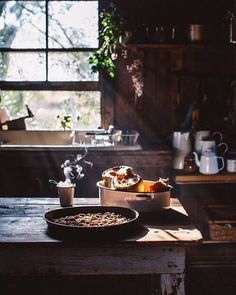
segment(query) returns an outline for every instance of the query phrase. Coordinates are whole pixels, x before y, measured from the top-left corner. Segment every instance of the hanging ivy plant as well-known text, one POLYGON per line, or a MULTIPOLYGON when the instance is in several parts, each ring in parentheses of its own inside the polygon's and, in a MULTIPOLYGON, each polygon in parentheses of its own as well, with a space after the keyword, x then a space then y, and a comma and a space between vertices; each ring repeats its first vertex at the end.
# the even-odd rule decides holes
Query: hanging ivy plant
POLYGON ((115 69, 116 67, 114 62, 118 56, 117 51, 118 47, 122 44, 123 27, 124 23, 117 9, 113 3, 111 3, 108 9, 103 11, 100 15, 101 21, 101 28, 99 34, 100 45, 99 49, 90 55, 88 61, 91 67, 92 73, 99 73, 102 69, 106 71, 109 77, 114 78, 115 76, 115 69))

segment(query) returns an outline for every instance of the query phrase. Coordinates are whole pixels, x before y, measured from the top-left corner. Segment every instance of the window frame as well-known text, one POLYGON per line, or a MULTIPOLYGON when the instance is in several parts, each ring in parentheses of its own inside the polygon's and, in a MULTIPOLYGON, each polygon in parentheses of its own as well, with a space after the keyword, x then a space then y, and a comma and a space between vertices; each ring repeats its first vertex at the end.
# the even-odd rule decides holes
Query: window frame
MULTIPOLYGON (((48 81, 48 54, 51 52, 93 52, 99 48, 88 47, 56 48, 48 48, 48 5, 50 0, 45 0, 45 10, 46 20, 45 33, 46 43, 45 48, 16 48, 0 47, 0 52, 10 52, 42 52, 46 54, 46 65, 45 63, 46 71, 46 79, 41 81, 6 81, 0 80, 0 90, 16 90, 21 91, 25 90, 40 91, 74 91, 100 91, 102 96, 102 93, 100 87, 100 75, 98 75, 98 81, 48 81)), ((91 1, 98 1, 98 16, 100 12, 99 0, 88 0, 91 1)), ((102 109, 102 97, 101 98, 101 111, 102 109)), ((98 20, 98 30, 99 28, 99 18, 98 20)), ((102 117, 100 121, 103 121, 102 117)), ((80 0, 83 1, 88 1, 86 0, 80 0)), ((103 111, 100 115, 102 116, 103 111)))

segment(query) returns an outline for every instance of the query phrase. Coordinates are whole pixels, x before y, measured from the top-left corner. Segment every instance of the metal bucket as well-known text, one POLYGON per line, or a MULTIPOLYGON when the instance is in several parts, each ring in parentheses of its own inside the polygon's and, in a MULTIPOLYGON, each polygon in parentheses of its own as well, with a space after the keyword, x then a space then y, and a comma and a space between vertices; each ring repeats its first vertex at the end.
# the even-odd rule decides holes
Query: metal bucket
MULTIPOLYGON (((133 209, 139 212, 156 212, 161 211, 167 208, 169 208, 170 204, 170 196, 171 192, 169 191, 151 193, 153 192, 137 192, 125 191, 115 190, 104 186, 102 180, 97 183, 99 190, 99 196, 101 205, 110 206, 119 206, 133 209)), ((154 182, 150 181, 150 183, 151 184, 154 182)))

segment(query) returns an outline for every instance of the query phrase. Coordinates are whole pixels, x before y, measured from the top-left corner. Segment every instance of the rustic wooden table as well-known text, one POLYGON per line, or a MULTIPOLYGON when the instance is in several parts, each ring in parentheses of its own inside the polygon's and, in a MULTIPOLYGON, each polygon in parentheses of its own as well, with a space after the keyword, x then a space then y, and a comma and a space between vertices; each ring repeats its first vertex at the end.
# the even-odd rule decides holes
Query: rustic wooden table
MULTIPOLYGON (((160 286, 161 294, 184 294, 185 252, 185 247, 201 243, 202 235, 191 223, 184 209, 177 199, 171 198, 171 207, 159 213, 140 215, 140 230, 134 232, 120 240, 88 240, 90 239, 63 240, 50 236, 47 230, 47 224, 43 218, 44 213, 49 210, 60 208, 58 198, 0 198, 0 275, 8 276, 15 275, 20 276, 48 274, 54 274, 58 276, 78 275, 123 274, 160 274, 160 286)), ((98 199, 88 199, 75 199, 74 205, 98 205, 98 199)))

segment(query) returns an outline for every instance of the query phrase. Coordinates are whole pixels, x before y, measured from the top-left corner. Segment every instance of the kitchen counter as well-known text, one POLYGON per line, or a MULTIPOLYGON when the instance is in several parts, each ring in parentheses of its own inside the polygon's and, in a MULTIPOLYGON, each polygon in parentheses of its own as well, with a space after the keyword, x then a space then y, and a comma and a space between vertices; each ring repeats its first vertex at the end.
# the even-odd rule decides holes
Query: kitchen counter
MULTIPOLYGON (((171 199, 171 207, 157 214, 141 215, 136 229, 120 240, 110 239, 96 240, 84 239, 66 240, 53 237, 48 234, 47 225, 43 217, 44 212, 60 207, 58 198, 0 198, 0 249, 1 257, 0 276, 17 276, 54 274, 58 276, 92 275, 111 274, 115 275, 124 274, 160 274, 160 281, 158 285, 161 290, 162 294, 185 294, 184 287, 185 257, 185 248, 201 244, 202 235, 189 219, 184 209, 177 199, 171 199)), ((75 199, 75 205, 99 204, 98 199, 79 199, 75 199)))
POLYGON ((146 136, 138 136, 137 132, 130 134, 116 135, 119 137, 112 137, 113 135, 106 135, 101 138, 97 136, 97 138, 92 135, 87 135, 87 131, 72 131, 68 130, 64 131, 43 131, 21 130, 0 130, 0 149, 3 150, 36 150, 40 151, 49 150, 55 151, 60 150, 73 150, 84 147, 88 148, 89 150, 104 151, 126 151, 149 150, 171 150, 167 143, 160 139, 155 142, 151 142, 144 137, 146 136))
POLYGON ((142 150, 142 148, 139 144, 131 145, 106 145, 108 146, 102 145, 97 144, 99 145, 68 144, 65 145, 61 144, 53 145, 55 144, 44 144, 46 145, 40 144, 2 144, 1 146, 0 144, 0 149, 4 151, 23 151, 21 150, 28 151, 75 151, 79 149, 86 148, 90 151, 138 151, 142 150))
POLYGON ((179 170, 180 171, 175 170, 173 173, 173 180, 175 184, 177 195, 185 209, 195 224, 201 227, 202 231, 207 233, 208 223, 208 216, 207 211, 209 207, 214 206, 235 206, 236 204, 235 191, 236 193, 236 173, 230 173, 224 170, 217 174, 211 175, 205 175, 198 172, 194 173, 187 173, 183 171, 179 170))
POLYGON ((180 171, 175 171, 174 174, 174 180, 176 184, 180 184, 184 185, 184 184, 188 185, 189 184, 212 184, 223 183, 221 184, 228 183, 236 183, 236 173, 230 173, 226 171, 223 171, 217 174, 211 175, 202 174, 198 172, 199 173, 188 173, 180 171))

